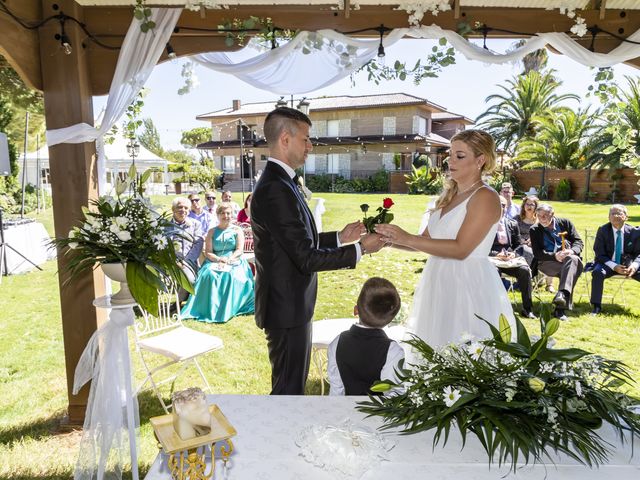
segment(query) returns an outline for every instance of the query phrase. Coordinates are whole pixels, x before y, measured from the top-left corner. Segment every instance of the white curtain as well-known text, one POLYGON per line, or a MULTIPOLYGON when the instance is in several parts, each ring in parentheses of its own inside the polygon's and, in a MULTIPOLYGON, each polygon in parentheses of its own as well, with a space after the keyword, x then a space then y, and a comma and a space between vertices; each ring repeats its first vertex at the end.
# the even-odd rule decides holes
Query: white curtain
POLYGON ((110 89, 105 112, 102 122, 97 128, 86 123, 82 123, 63 128, 46 131, 48 147, 63 143, 79 143, 97 141, 99 192, 103 195, 106 181, 106 174, 104 153, 102 138, 121 117, 143 87, 160 57, 171 35, 181 13, 181 9, 163 8, 152 9, 151 19, 157 24, 154 30, 143 33, 140 28, 140 22, 134 18, 129 28, 121 48, 116 68, 110 89))
MULTIPOLYGON (((377 54, 379 39, 355 39, 331 30, 321 30, 316 32, 300 32, 294 39, 282 46, 265 52, 255 53, 247 59, 257 49, 252 43, 241 52, 199 54, 190 58, 209 69, 231 74, 256 87, 277 94, 303 94, 325 87, 351 74, 363 66, 377 54)), ((526 40, 522 47, 504 54, 495 53, 471 43, 457 33, 433 25, 419 27, 396 29, 385 36, 383 44, 387 48, 403 37, 430 39, 445 38, 454 48, 468 59, 488 63, 505 63, 519 60, 528 54, 548 44, 571 59, 588 66, 605 67, 640 57, 640 45, 623 43, 612 51, 606 54, 592 52, 578 44, 569 36, 563 33, 540 33, 526 40)), ((633 41, 640 41, 640 29, 628 38, 633 41)))

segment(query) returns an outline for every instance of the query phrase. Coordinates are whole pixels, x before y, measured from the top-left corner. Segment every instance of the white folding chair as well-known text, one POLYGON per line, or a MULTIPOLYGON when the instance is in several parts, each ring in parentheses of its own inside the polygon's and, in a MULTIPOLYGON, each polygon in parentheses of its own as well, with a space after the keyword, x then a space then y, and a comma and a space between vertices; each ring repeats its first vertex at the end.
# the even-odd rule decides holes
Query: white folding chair
POLYGON ((218 337, 197 331, 184 326, 178 313, 170 314, 170 308, 174 303, 179 313, 179 305, 176 293, 161 295, 159 299, 159 317, 154 316, 142 309, 142 318, 138 318, 134 324, 134 336, 136 348, 140 355, 146 374, 146 378, 139 386, 137 391, 141 390, 147 382, 150 382, 165 412, 169 413, 169 406, 165 403, 157 386, 175 380, 191 363, 195 366, 205 384, 205 390, 210 391, 210 386, 198 362, 196 357, 223 348, 223 341, 218 337), (167 378, 157 381, 153 378, 158 371, 176 364, 181 364, 177 372, 167 378), (168 360, 158 366, 153 367, 149 365, 146 356, 150 353, 164 357, 168 360))

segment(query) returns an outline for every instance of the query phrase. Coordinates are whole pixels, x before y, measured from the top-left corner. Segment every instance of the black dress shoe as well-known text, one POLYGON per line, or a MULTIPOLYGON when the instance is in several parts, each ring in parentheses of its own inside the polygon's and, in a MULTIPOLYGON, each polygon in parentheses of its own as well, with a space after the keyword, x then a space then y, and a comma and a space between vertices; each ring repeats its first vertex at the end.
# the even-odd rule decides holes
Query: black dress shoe
POLYGON ((520 313, 520 316, 524 318, 533 319, 537 318, 536 317, 534 313, 530 311, 524 310, 523 309, 520 313))
POLYGON ((567 307, 567 299, 566 295, 563 290, 559 290, 556 294, 553 300, 553 304, 559 309, 563 309, 567 307))
POLYGON ((594 305, 592 311, 591 310, 591 315, 595 316, 601 313, 602 309, 601 306, 597 305, 594 305))
POLYGON ((553 314, 555 318, 557 318, 562 321, 566 321, 567 320, 567 316, 565 314, 564 310, 559 308, 556 308, 553 314))

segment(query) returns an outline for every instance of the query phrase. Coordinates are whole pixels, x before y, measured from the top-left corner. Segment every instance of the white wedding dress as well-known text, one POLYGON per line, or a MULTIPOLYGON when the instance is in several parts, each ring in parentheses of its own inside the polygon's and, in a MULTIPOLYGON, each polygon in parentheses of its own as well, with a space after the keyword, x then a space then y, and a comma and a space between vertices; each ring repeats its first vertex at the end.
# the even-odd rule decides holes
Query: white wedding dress
MULTIPOLYGON (((494 265, 489 262, 488 257, 497 229, 497 222, 467 258, 460 260, 430 255, 414 295, 414 303, 408 324, 408 330, 418 336, 433 347, 443 346, 452 342, 459 342, 464 333, 469 333, 478 339, 492 336, 489 327, 477 315, 497 326, 500 313, 504 314, 512 326, 512 332, 515 333, 515 321, 512 307, 505 288, 494 265)), ((427 228, 431 239, 455 239, 467 213, 467 204, 473 194, 442 217, 442 209, 434 211, 430 216, 427 228)))

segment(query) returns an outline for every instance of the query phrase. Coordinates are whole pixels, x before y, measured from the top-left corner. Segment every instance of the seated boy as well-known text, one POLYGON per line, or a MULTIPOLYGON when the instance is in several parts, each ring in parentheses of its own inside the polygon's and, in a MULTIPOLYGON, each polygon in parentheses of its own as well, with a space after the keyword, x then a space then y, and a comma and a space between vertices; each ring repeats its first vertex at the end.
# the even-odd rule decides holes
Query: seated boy
POLYGON ((374 382, 378 380, 388 380, 399 382, 394 370, 400 360, 404 359, 404 351, 396 341, 389 339, 382 328, 389 324, 395 317, 400 309, 401 301, 395 286, 387 280, 379 277, 373 277, 365 281, 353 312, 359 317, 359 322, 333 340, 328 349, 328 373, 330 388, 330 395, 368 395, 374 382))

